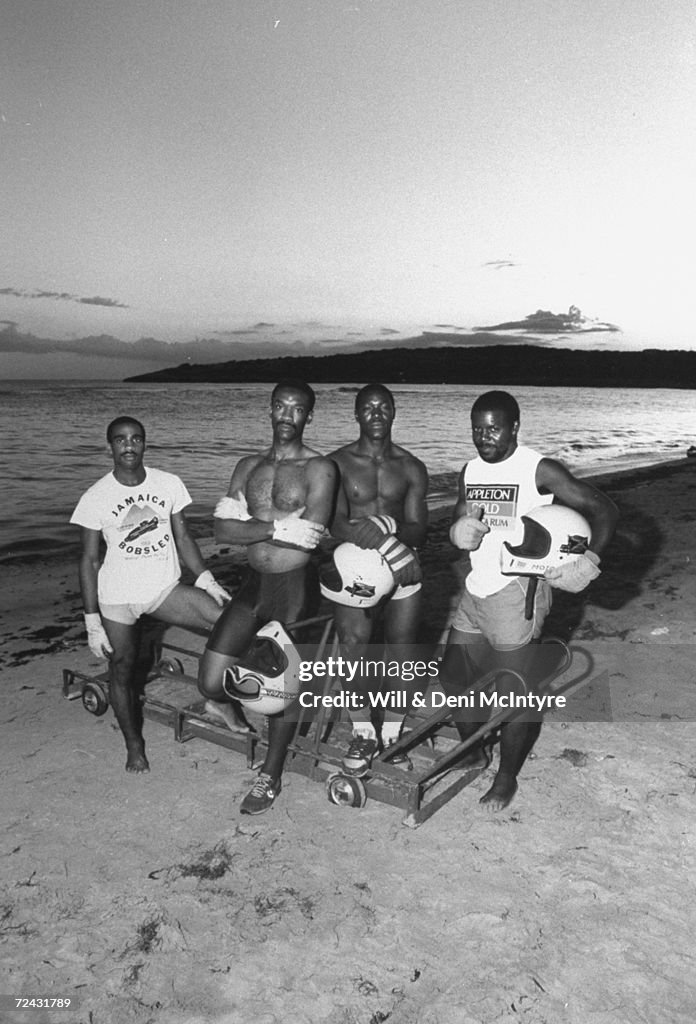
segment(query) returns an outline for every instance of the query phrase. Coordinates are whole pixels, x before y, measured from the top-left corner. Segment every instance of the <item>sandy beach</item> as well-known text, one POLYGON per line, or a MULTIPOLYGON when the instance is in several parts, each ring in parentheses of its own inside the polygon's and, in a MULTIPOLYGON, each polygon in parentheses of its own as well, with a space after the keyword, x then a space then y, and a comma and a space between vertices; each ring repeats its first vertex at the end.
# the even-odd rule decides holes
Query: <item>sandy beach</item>
MULTIPOLYGON (((177 745, 170 728, 148 720, 145 726, 151 775, 125 774, 123 744, 111 712, 97 719, 61 696, 62 669, 100 672, 84 641, 76 565, 44 559, 6 565, 1 607, 3 804, 0 995, 72 999, 69 1011, 13 1011, 5 998, 1 1020, 82 1024, 450 1024, 691 1024, 696 993, 693 965, 694 796, 696 792, 694 646, 696 635, 693 511, 696 500, 696 459, 604 478, 599 483, 619 504, 622 521, 599 578, 582 597, 559 596, 548 627, 591 655, 610 687, 611 720, 566 722, 552 715, 520 777, 520 791, 506 812, 490 816, 477 803, 490 784, 490 769, 416 830, 402 826, 403 811, 371 800, 360 810, 330 805, 323 786, 288 771, 277 804, 262 817, 240 817, 239 804, 254 778, 242 754, 196 739, 177 745)), ((436 509, 426 550, 423 640, 435 640, 442 631, 467 566, 447 541, 448 509, 436 509)), ((221 583, 237 585, 240 557, 203 538, 201 544, 221 583)))

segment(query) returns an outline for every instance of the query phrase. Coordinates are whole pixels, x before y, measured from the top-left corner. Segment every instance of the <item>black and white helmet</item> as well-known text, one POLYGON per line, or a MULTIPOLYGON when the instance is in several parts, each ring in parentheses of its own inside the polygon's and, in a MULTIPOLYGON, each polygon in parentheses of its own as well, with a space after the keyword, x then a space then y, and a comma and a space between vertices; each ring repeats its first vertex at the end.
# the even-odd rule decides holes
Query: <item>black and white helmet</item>
POLYGON ((282 624, 277 621, 270 621, 258 631, 248 649, 236 664, 226 669, 223 676, 223 689, 228 696, 240 702, 244 708, 260 714, 271 715, 284 711, 299 695, 300 654, 282 624))
POLYGON ((334 603, 359 608, 368 608, 374 606, 394 589, 395 583, 391 569, 378 550, 361 548, 349 542, 345 542, 335 549, 331 562, 320 570, 320 588, 322 595, 334 603))
POLYGON ((500 563, 502 575, 530 576, 543 577, 548 569, 558 567, 575 560, 588 550, 591 539, 591 529, 586 519, 576 511, 563 505, 551 504, 535 508, 520 518, 525 528, 522 542, 514 546, 504 541, 501 550, 500 563))

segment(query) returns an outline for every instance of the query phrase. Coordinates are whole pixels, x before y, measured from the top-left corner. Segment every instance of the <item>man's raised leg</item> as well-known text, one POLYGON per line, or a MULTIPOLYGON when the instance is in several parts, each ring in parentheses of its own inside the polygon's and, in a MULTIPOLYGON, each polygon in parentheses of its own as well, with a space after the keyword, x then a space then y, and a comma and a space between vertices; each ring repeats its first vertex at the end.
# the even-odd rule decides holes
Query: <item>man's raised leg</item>
MULTIPOLYGON (((223 617, 228 618, 235 614, 232 603, 221 609, 209 595, 200 589, 179 584, 153 613, 161 621, 196 629, 209 629, 216 626, 223 617)), ((205 708, 206 712, 226 725, 231 731, 245 733, 250 731, 249 725, 235 704, 230 702, 222 687, 222 680, 225 669, 236 662, 238 658, 222 654, 210 649, 211 641, 216 634, 215 629, 200 662, 198 683, 200 692, 206 699, 205 708)), ((250 629, 252 634, 255 627, 253 620, 250 625, 245 624, 245 637, 250 629)))

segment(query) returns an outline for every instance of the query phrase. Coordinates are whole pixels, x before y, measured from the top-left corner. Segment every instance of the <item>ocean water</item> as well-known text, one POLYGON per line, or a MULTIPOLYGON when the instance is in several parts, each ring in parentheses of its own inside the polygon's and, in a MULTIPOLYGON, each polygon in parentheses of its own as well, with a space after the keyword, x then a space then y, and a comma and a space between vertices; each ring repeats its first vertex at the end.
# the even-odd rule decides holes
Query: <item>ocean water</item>
MULTIPOLYGON (((67 522, 80 494, 112 466, 104 434, 106 424, 118 414, 131 414, 144 422, 148 437, 146 463, 181 475, 193 498, 189 518, 206 518, 227 487, 237 459, 270 443, 269 411, 270 384, 126 384, 118 382, 15 381, 0 384, 0 465, 4 509, 0 561, 42 554, 67 553, 77 548, 77 529, 67 522)), ((514 387, 522 411, 520 440, 563 462, 576 473, 647 464, 681 457, 696 438, 696 395, 686 390, 537 388, 514 387)), ((471 403, 486 387, 395 385, 397 415, 392 436, 424 461, 431 475, 431 495, 440 499, 454 495, 455 474, 474 453, 468 428, 471 403)), ((352 405, 358 385, 317 385, 317 406, 304 440, 325 454, 357 437, 352 405)))

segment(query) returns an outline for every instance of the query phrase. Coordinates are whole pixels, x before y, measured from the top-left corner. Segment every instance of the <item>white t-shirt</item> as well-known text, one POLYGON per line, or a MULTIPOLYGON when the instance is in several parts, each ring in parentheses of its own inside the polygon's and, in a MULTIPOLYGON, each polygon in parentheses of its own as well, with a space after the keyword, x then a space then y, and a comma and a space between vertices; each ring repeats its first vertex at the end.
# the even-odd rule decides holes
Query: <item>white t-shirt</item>
POLYGON ((553 494, 541 494, 537 489, 535 480, 537 467, 543 456, 528 447, 518 446, 510 457, 498 463, 487 463, 478 456, 465 466, 464 481, 467 515, 475 515, 479 506, 485 508, 484 521, 490 528, 478 549, 470 553, 471 570, 465 584, 470 593, 479 597, 486 597, 498 592, 510 583, 511 578, 500 573, 500 555, 503 543, 518 544, 524 539, 524 529, 520 517, 538 506, 552 504, 553 494))
POLYGON ((191 498, 185 486, 177 475, 147 467, 144 481, 135 487, 118 483, 112 471, 84 492, 71 517, 70 522, 102 533, 108 549, 98 575, 98 597, 100 605, 147 603, 180 578, 180 564, 171 526, 171 516, 191 504, 191 498))

